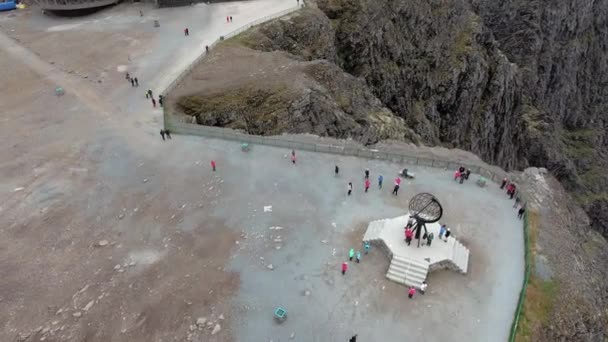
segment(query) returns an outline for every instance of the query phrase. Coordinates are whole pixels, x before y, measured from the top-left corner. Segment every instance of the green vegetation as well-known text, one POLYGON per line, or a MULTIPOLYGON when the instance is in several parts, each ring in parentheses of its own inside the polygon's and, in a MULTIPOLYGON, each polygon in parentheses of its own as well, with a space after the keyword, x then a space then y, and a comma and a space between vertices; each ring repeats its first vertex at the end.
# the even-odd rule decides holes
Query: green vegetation
POLYGON ((535 106, 529 105, 523 105, 523 118, 526 125, 527 130, 530 132, 531 136, 537 137, 541 135, 540 126, 542 122, 540 118, 540 112, 535 106))
POLYGON ((581 130, 564 131, 560 134, 565 145, 565 152, 568 157, 574 159, 591 159, 595 154, 595 137, 599 133, 592 129, 579 129, 581 130))
POLYGON ((288 123, 284 123, 279 120, 287 110, 291 99, 295 95, 291 94, 291 89, 284 85, 278 85, 273 87, 257 88, 255 86, 243 87, 218 94, 184 96, 177 100, 177 107, 184 113, 190 116, 194 115, 198 117, 200 122, 210 125, 226 127, 237 129, 243 129, 250 133, 263 135, 279 133, 286 130, 288 123))
POLYGON ((524 285, 522 292, 523 298, 520 298, 521 311, 519 314, 519 319, 516 332, 512 332, 510 341, 526 342, 538 340, 535 337, 535 332, 541 327, 549 323, 550 314, 557 296, 559 289, 558 283, 554 280, 544 280, 537 276, 534 271, 535 265, 534 259, 536 254, 536 242, 538 234, 539 224, 539 214, 534 211, 530 211, 526 214, 525 223, 528 229, 524 229, 526 236, 526 277, 529 275, 528 281, 524 285))
POLYGON ((452 45, 452 49, 450 57, 451 65, 455 67, 459 65, 464 57, 470 54, 474 51, 473 45, 474 41, 473 39, 474 33, 478 30, 479 26, 479 18, 475 16, 471 15, 466 20, 461 30, 460 30, 455 34, 454 41, 452 45))
POLYGON ((608 203, 608 192, 605 191, 597 193, 587 192, 575 194, 574 198, 577 204, 583 207, 585 207, 597 201, 607 201, 608 203))

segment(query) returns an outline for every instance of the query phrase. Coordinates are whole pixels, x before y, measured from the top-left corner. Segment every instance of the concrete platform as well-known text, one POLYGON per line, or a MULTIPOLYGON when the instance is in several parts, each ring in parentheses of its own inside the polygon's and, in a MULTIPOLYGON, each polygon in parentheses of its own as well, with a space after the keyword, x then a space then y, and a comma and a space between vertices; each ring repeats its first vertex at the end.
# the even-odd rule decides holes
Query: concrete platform
POLYGON ((420 247, 418 247, 418 240, 414 239, 409 247, 405 241, 404 230, 410 215, 405 215, 394 218, 371 221, 362 240, 385 249, 391 261, 386 276, 390 280, 409 286, 420 288, 421 283, 425 280, 429 271, 448 268, 466 275, 468 268, 469 250, 451 235, 448 239, 439 240, 440 223, 426 224, 427 232, 435 234, 431 246, 426 246, 426 240, 420 240, 420 247))

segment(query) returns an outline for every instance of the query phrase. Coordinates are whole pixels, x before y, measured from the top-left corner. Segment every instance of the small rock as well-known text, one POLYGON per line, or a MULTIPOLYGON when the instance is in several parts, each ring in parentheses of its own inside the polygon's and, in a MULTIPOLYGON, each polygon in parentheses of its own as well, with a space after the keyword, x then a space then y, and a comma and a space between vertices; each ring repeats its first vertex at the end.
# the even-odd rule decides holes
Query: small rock
POLYGON ((124 333, 122 334, 126 333, 127 329, 121 329, 121 333, 124 333))
POLYGON ((146 177, 144 180, 143 178, 143 183, 147 183, 148 181, 148 180, 146 177))
POLYGON ((224 320, 225 319, 223 314, 219 314, 221 315, 217 318, 220 320, 224 320))
POLYGON ((122 213, 118 216, 119 219, 123 219, 125 215, 122 213))
POLYGON ((135 266, 136 264, 136 262, 135 261, 131 261, 128 265, 129 266, 135 266))
POLYGON ((324 244, 327 244, 328 241, 326 240, 322 240, 320 241, 324 244))
POLYGON ((60 322, 58 321, 54 321, 50 324, 55 325, 56 325, 60 322))
POLYGON ((62 313, 63 311, 63 310, 61 307, 56 313, 56 315, 58 315, 62 313))
POLYGON ((24 187, 19 187, 17 188, 16 188, 12 191, 14 192, 18 192, 24 190, 24 187))
POLYGON ((80 317, 81 317, 82 313, 78 311, 76 313, 75 311, 72 315, 72 316, 77 318, 80 317))
POLYGON ((199 317, 196 322, 196 325, 200 327, 200 326, 204 326, 207 321, 208 320, 204 317, 199 317))
POLYGON ((94 304, 94 300, 92 300, 83 308, 83 312, 84 310, 85 312, 89 310, 94 304))
POLYGON ((100 247, 103 247, 109 244, 109 241, 107 240, 100 240, 97 245, 100 247))
POLYGON ((194 325, 190 325, 189 328, 190 331, 194 331, 196 328, 196 326, 194 325))
POLYGON ((219 323, 215 325, 211 333, 213 335, 214 335, 220 332, 221 328, 220 324, 219 323))
POLYGON ((281 246, 276 246, 275 248, 276 250, 280 250, 281 248, 281 246))
POLYGON ((114 270, 118 270, 121 269, 121 265, 119 264, 118 264, 114 266, 114 270))
POLYGON ((311 291, 307 290, 305 290, 303 294, 305 295, 303 296, 310 296, 311 295, 311 291))
POLYGON ((291 338, 293 340, 295 337, 295 332, 292 332, 290 336, 290 340, 291 338))
POLYGON ((273 270, 274 268, 275 267, 271 264, 267 265, 267 267, 269 270, 273 270))
POLYGON ((49 327, 45 327, 42 331, 41 333, 44 334, 48 333, 50 329, 49 327))

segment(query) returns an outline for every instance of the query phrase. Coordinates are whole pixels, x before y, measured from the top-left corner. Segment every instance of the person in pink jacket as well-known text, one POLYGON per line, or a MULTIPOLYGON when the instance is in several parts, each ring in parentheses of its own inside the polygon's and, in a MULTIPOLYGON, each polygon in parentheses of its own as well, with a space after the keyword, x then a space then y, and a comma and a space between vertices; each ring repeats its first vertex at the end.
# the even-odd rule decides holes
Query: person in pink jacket
POLYGON ((369 188, 371 184, 369 178, 366 178, 364 184, 365 188, 365 192, 367 193, 369 188))

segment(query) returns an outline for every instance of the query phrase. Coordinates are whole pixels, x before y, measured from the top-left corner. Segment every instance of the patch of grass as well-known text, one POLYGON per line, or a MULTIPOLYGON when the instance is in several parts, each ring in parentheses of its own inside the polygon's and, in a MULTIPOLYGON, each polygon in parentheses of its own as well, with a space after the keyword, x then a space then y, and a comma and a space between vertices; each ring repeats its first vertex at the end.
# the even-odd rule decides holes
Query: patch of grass
POLYGON ((473 44, 473 34, 478 30, 479 26, 479 19, 472 15, 465 20, 467 20, 463 25, 462 29, 461 29, 455 34, 454 41, 452 45, 452 50, 450 56, 450 60, 453 67, 459 65, 464 57, 472 53, 474 49, 473 44))
POLYGON ((523 118, 526 125, 527 130, 529 131, 531 135, 537 137, 541 135, 540 126, 542 122, 540 118, 540 111, 536 107, 529 105, 524 105, 523 110, 523 118))
POLYGON ((553 280, 545 280, 535 275, 534 269, 535 265, 534 259, 536 255, 536 244, 538 236, 539 222, 539 217, 538 213, 532 210, 528 214, 529 261, 531 270, 525 298, 516 334, 515 341, 520 342, 536 341, 535 334, 538 329, 548 324, 551 312, 559 290, 559 285, 557 281, 553 280))
POLYGON ((575 200, 577 204, 583 207, 587 206, 597 201, 607 201, 608 203, 608 192, 603 191, 605 192, 594 193, 588 192, 590 193, 579 193, 575 194, 575 200))
POLYGON ((591 159, 595 154, 596 147, 595 144, 595 137, 599 133, 592 129, 581 129, 577 130, 566 130, 561 132, 562 141, 565 143, 565 152, 567 156, 573 159, 591 159))

